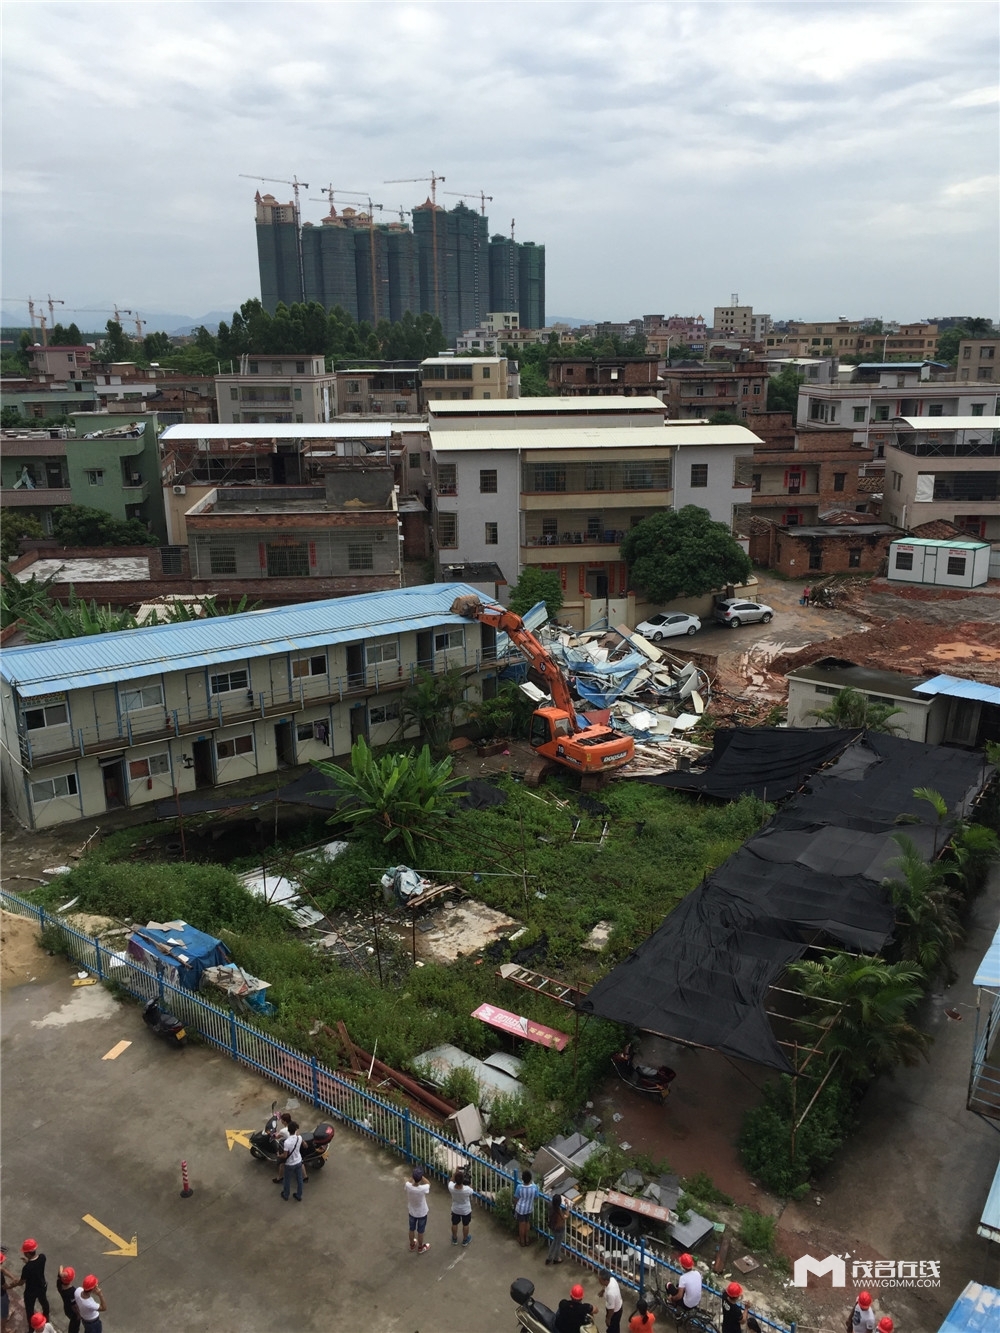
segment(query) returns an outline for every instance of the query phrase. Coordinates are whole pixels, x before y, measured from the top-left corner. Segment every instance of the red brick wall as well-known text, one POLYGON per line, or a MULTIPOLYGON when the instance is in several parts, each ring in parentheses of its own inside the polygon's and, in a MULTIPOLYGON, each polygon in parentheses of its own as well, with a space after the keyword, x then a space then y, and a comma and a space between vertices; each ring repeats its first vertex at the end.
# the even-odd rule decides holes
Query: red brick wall
POLYGON ((860 534, 850 529, 837 529, 824 536, 812 539, 794 535, 794 530, 772 527, 770 567, 791 578, 802 579, 804 583, 831 574, 861 574, 878 572, 886 558, 889 544, 895 533, 860 534), (822 564, 819 570, 809 568, 810 551, 821 550, 822 564), (851 549, 861 549, 860 565, 852 567, 850 563, 851 549))

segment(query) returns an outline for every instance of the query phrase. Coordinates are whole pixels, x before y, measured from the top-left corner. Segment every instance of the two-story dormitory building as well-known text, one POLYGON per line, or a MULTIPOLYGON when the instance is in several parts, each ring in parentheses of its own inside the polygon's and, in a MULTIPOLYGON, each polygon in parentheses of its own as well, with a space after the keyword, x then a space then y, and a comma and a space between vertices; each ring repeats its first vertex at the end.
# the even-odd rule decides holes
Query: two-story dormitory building
POLYGON ((0 767, 7 804, 26 826, 38 828, 226 784, 288 766, 347 754, 359 735, 381 745, 399 737, 401 694, 420 668, 438 673, 457 667, 466 674, 468 700, 491 690, 497 672, 495 631, 449 613, 456 595, 476 591, 464 584, 433 584, 321 601, 192 622, 7 649, 0 660, 0 767))

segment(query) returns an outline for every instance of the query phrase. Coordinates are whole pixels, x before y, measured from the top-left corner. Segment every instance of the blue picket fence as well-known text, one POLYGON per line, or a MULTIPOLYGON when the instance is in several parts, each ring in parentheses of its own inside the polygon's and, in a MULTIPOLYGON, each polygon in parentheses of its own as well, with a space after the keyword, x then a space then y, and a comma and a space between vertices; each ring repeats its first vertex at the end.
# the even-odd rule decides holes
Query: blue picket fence
MULTIPOLYGON (((518 1179, 511 1171, 444 1134, 404 1106, 365 1089, 320 1062, 273 1037, 228 1008, 217 1006, 199 994, 180 988, 127 955, 77 930, 59 916, 21 897, 0 888, 0 904, 5 910, 58 930, 73 961, 105 982, 114 982, 139 1001, 155 997, 203 1040, 247 1068, 309 1101, 328 1116, 442 1181, 461 1165, 481 1207, 493 1212, 499 1191, 514 1189, 518 1179)), ((641 1294, 648 1285, 661 1286, 680 1270, 644 1238, 627 1234, 573 1208, 567 1216, 564 1250, 579 1262, 594 1269, 609 1268, 622 1284, 641 1294)), ((539 1234, 551 1238, 547 1223, 547 1197, 539 1194, 532 1223, 539 1234)), ((783 1325, 755 1311, 760 1324, 781 1333, 795 1333, 795 1324, 783 1325)), ((705 1292, 721 1301, 721 1292, 705 1283, 705 1292)))

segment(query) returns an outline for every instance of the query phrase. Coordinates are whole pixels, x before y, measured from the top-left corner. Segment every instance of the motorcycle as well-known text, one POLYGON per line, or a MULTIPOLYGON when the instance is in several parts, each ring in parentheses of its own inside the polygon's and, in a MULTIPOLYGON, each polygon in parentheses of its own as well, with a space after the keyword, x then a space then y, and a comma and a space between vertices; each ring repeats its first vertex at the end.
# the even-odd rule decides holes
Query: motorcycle
MULTIPOLYGON (((528 1278, 518 1278, 511 1284, 510 1294, 518 1308, 516 1314, 518 1327, 529 1333, 553 1333, 557 1312, 534 1298, 534 1285, 528 1278)), ((594 1322, 588 1322, 581 1328, 581 1333, 597 1333, 594 1322)))
POLYGON ((669 1094, 670 1086, 676 1076, 676 1071, 666 1066, 649 1066, 636 1063, 633 1047, 631 1041, 624 1049, 611 1057, 616 1072, 626 1085, 657 1100, 662 1104, 669 1094))
MULTIPOLYGON (((326 1121, 317 1125, 312 1133, 302 1135, 301 1153, 303 1165, 307 1173, 313 1170, 319 1170, 324 1166, 328 1149, 335 1135, 335 1127, 326 1121)), ((276 1103, 272 1103, 271 1114, 263 1130, 253 1133, 250 1138, 250 1153, 257 1161, 264 1161, 277 1168, 283 1164, 279 1157, 281 1142, 276 1136, 279 1119, 276 1109, 276 1103)))
POLYGON ((183 1023, 174 1015, 161 1009, 156 999, 149 999, 143 1010, 142 1017, 144 1022, 154 1034, 161 1037, 176 1048, 186 1045, 187 1037, 183 1023))

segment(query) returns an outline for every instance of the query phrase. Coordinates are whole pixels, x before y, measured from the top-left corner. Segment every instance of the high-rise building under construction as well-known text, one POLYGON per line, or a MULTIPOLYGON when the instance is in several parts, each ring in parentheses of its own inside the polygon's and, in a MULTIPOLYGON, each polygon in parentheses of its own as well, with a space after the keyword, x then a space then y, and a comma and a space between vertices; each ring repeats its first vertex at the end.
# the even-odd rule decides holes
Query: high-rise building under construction
POLYGON ((318 227, 308 222, 298 229, 294 204, 279 204, 272 195, 257 196, 257 235, 262 305, 273 314, 279 302, 316 301, 329 310, 339 305, 355 319, 375 324, 382 319, 398 321, 406 311, 438 315, 449 344, 464 330, 480 326, 489 310, 518 310, 521 328, 543 328, 545 316, 544 246, 517 242, 500 234, 489 239, 488 219, 460 202, 450 211, 428 200, 413 210, 413 231, 402 222, 378 225, 368 213, 345 207, 339 215, 333 207, 318 227))

